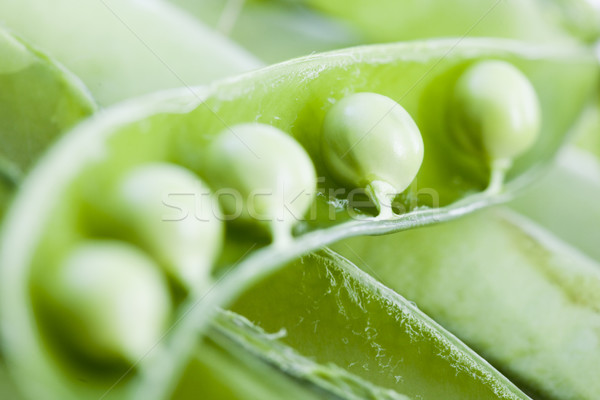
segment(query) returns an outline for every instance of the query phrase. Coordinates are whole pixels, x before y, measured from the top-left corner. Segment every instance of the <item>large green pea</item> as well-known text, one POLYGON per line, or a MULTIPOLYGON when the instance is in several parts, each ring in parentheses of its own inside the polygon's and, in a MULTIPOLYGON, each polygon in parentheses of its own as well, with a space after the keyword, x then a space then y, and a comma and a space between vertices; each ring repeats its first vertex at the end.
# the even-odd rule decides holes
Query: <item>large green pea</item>
POLYGON ((491 60, 477 63, 467 69, 457 81, 454 91, 454 104, 451 112, 455 139, 459 146, 466 152, 483 155, 492 163, 504 160, 510 160, 531 148, 539 135, 541 122, 540 107, 536 92, 529 80, 521 71, 507 62, 491 60))
POLYGON ((424 153, 423 141, 418 127, 405 109, 392 99, 376 93, 357 93, 346 97, 334 104, 325 116, 322 135, 322 153, 326 166, 332 175, 340 182, 351 187, 367 188, 368 193, 378 208, 382 216, 391 216, 391 197, 403 192, 413 181, 421 166, 424 153))
POLYGON ((290 236, 292 226, 303 217, 313 200, 316 188, 316 174, 311 159, 301 145, 291 137, 275 127, 257 123, 248 123, 233 126, 222 131, 207 148, 204 169, 207 179, 216 192, 226 214, 226 218, 253 223, 268 227, 275 242, 283 242, 290 236))
POLYGON ((141 241, 145 249, 160 261, 168 269, 169 273, 189 288, 199 288, 207 284, 212 266, 221 249, 223 240, 223 223, 220 219, 219 205, 208 186, 189 170, 173 164, 163 163, 154 163, 137 167, 126 174, 119 183, 114 204, 114 210, 136 235, 137 241, 141 241))
POLYGON ((122 242, 97 240, 85 242, 78 247, 63 261, 52 278, 45 281, 45 289, 49 297, 49 305, 59 317, 56 322, 60 324, 58 328, 79 351, 94 359, 105 361, 122 359, 134 363, 157 344, 166 327, 171 309, 171 303, 168 286, 157 265, 147 256, 139 250, 122 242))

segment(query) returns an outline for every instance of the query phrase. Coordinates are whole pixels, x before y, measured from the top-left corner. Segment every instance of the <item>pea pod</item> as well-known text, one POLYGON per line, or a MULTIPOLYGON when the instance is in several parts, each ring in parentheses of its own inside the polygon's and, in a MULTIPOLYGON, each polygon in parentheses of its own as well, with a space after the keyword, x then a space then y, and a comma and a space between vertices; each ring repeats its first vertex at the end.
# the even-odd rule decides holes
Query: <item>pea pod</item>
POLYGON ((194 15, 203 22, 226 33, 235 41, 266 61, 275 62, 313 53, 361 44, 391 42, 442 37, 501 37, 548 43, 580 41, 592 44, 600 35, 600 12, 591 2, 584 0, 510 0, 496 1, 454 0, 441 2, 432 0, 416 2, 402 0, 346 1, 313 0, 291 1, 274 0, 233 3, 211 0, 201 2, 186 0, 170 0, 194 15))
POLYGON ((184 375, 170 398, 185 400, 199 398, 221 399, 225 400, 258 399, 278 400, 284 397, 296 400, 308 399, 313 400, 322 399, 326 396, 318 388, 295 380, 279 370, 256 359, 250 354, 221 338, 208 339, 198 348, 194 357, 187 367, 184 375))
POLYGON ((432 1, 414 2, 406 1, 382 0, 366 3, 359 0, 344 1, 307 0, 303 3, 352 23, 371 41, 380 42, 447 36, 504 37, 551 43, 556 42, 568 42, 575 39, 592 42, 600 36, 600 11, 590 2, 574 0, 563 1, 513 0, 499 2, 491 0, 487 1, 455 0, 442 2, 432 1))
POLYGON ((285 330, 286 335, 280 340, 300 353, 321 363, 333 363, 364 379, 383 387, 405 394, 411 398, 434 399, 443 398, 478 399, 524 399, 528 398, 477 355, 427 317, 413 305, 335 253, 328 251, 323 254, 311 255, 293 263, 244 293, 231 308, 268 331, 285 330))
POLYGON ((446 224, 379 238, 356 238, 336 244, 335 248, 375 276, 384 284, 403 294, 443 325, 464 340, 498 368, 541 399, 597 399, 600 393, 597 377, 600 352, 598 328, 600 324, 600 265, 525 218, 503 209, 491 209, 446 224))
MULTIPOLYGON (((4 28, 0 29, 0 219, 4 216, 5 208, 10 202, 14 192, 27 172, 50 143, 80 120, 92 113, 96 107, 87 90, 78 79, 53 60, 4 28)), ((13 382, 8 381, 4 360, 0 360, 0 397, 19 399, 13 382)))
POLYGON ((600 224, 600 211, 597 206, 596 199, 600 198, 600 162, 592 155, 576 148, 572 147, 562 151, 556 162, 545 175, 535 182, 530 189, 514 199, 509 203, 511 207, 547 229, 562 240, 596 260, 600 262, 600 250, 597 244, 597 228, 600 224))
POLYGON ((574 145, 563 149, 547 173, 535 182, 530 189, 510 202, 511 207, 544 227, 563 240, 596 260, 600 260, 600 250, 597 245, 596 228, 600 223, 600 212, 594 201, 600 196, 600 162, 598 158, 600 148, 598 139, 600 138, 600 104, 597 99, 587 107, 573 129, 574 145))
POLYGON ((277 1, 246 1, 242 3, 230 3, 219 0, 205 0, 201 2, 190 0, 169 0, 207 25, 224 34, 267 63, 274 63, 309 54, 353 46, 364 42, 362 35, 347 24, 296 3, 277 1))
POLYGON ((28 170, 46 147, 58 136, 95 110, 95 104, 79 80, 44 54, 34 49, 21 39, 0 28, 0 180, 0 205, 2 214, 12 192, 28 170))
POLYGON ((82 79, 100 104, 107 105, 129 97, 149 93, 155 90, 208 83, 213 80, 260 67, 261 63, 238 46, 194 20, 175 7, 161 0, 149 2, 102 0, 59 0, 49 3, 32 0, 7 0, 0 3, 0 21, 10 28, 49 53, 82 79))
POLYGON ((232 398, 270 398, 269 389, 274 392, 274 399, 292 396, 299 399, 308 398, 358 400, 366 398, 376 400, 409 400, 409 398, 392 390, 376 386, 341 368, 332 363, 320 364, 300 354, 290 347, 282 343, 280 339, 286 333, 282 331, 269 334, 241 316, 232 312, 220 312, 202 344, 198 346, 195 357, 187 368, 183 378, 171 398, 183 399, 200 396, 223 399, 232 398), (203 380, 203 387, 199 388, 197 384, 198 376, 203 376, 208 370, 211 375, 211 380, 203 380), (267 387, 260 392, 252 389, 262 387, 267 387), (235 379, 230 375, 239 372, 235 379), (250 375, 251 380, 247 379, 244 375, 250 375), (232 360, 227 363, 227 357, 232 360), (230 385, 233 380, 236 384, 230 385))
MULTIPOLYGON (((482 39, 457 41, 446 40, 357 48, 295 60, 195 90, 195 96, 188 89, 149 96, 112 108, 79 126, 49 154, 24 184, 3 232, 1 255, 4 340, 12 362, 25 368, 31 362, 37 364, 32 376, 40 374, 50 389, 79 399, 104 393, 107 383, 101 380, 86 385, 74 380, 43 347, 44 332, 34 331, 38 314, 30 299, 28 284, 38 270, 66 257, 84 239, 111 236, 109 219, 99 224, 94 204, 133 170, 158 162, 175 164, 206 180, 213 171, 206 168, 207 152, 225 130, 251 122, 270 125, 291 136, 295 146, 302 146, 314 165, 318 175, 325 177, 304 220, 296 222, 285 246, 269 246, 269 241, 250 230, 227 223, 224 250, 216 259, 212 276, 206 277, 205 288, 221 277, 218 289, 193 291, 192 297, 175 291, 177 316, 184 316, 157 350, 149 353, 139 365, 139 373, 122 380, 111 392, 117 396, 132 390, 141 398, 160 397, 180 376, 199 335, 211 319, 215 306, 226 304, 238 295, 241 290, 303 254, 349 236, 388 233, 455 218, 502 199, 492 193, 480 194, 488 184, 489 167, 481 160, 461 157, 447 150, 453 139, 448 123, 454 108, 451 91, 468 66, 484 60, 501 60, 511 63, 527 77, 540 99, 542 136, 528 152, 517 158, 507 175, 506 194, 518 188, 519 182, 533 179, 532 169, 551 159, 563 140, 563 136, 576 117, 598 76, 594 59, 586 49, 537 47, 514 42, 482 39), (378 219, 374 203, 359 204, 360 187, 354 200, 346 197, 348 192, 335 179, 321 157, 324 119, 335 103, 360 91, 388 97, 409 113, 422 135, 425 151, 422 165, 416 176, 417 183, 396 197, 392 215, 378 219), (562 99, 567 87, 573 98, 566 104, 562 99), (233 272, 219 276, 235 265, 233 272)), ((303 190, 301 173, 286 175, 286 183, 303 190)), ((137 238, 120 235, 119 239, 134 243, 137 238)), ((208 253, 215 249, 206 243, 208 253)))

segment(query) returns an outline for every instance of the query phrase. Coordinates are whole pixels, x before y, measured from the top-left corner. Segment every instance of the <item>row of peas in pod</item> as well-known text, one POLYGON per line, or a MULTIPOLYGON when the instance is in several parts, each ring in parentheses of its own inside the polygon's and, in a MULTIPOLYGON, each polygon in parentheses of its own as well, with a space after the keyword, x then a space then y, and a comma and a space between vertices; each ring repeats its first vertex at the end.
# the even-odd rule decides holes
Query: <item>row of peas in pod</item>
MULTIPOLYGON (((53 164, 68 154, 80 153, 74 164, 58 168, 58 179, 50 184, 62 192, 60 205, 44 194, 51 186, 25 186, 37 194, 28 198, 48 200, 32 223, 34 251, 31 260, 34 317, 47 327, 53 353, 67 365, 75 359, 92 359, 94 365, 135 364, 160 339, 184 302, 185 293, 200 297, 218 274, 212 266, 231 265, 230 255, 245 252, 247 224, 271 234, 274 247, 266 246, 261 254, 268 259, 266 272, 301 253, 343 236, 360 234, 362 229, 399 230, 407 213, 396 215, 392 200, 406 190, 424 166, 430 171, 440 159, 427 159, 422 133, 439 134, 419 127, 409 112, 389 96, 367 90, 385 86, 357 83, 354 94, 342 88, 337 99, 312 98, 303 103, 329 104, 319 108, 322 122, 295 132, 258 121, 250 106, 253 122, 236 117, 223 128, 211 109, 217 105, 224 109, 237 99, 219 93, 239 89, 238 101, 247 102, 244 91, 262 78, 249 75, 241 80, 227 82, 199 104, 190 95, 170 94, 119 107, 83 125, 43 162, 53 164), (361 188, 372 202, 358 222, 335 222, 331 230, 310 227, 314 221, 296 222, 317 201, 338 207, 339 199, 325 198, 326 191, 315 191, 316 171, 330 179, 326 184, 361 188), (215 195, 222 189, 234 190, 244 202, 256 190, 255 204, 244 204, 245 211, 225 225, 221 218, 236 214, 235 196, 215 195), (278 198, 308 193, 285 210, 278 198), (198 133, 197 117, 208 118, 211 134, 198 133), (101 266, 110 264, 122 273, 123 286, 111 284, 115 271, 101 266), (55 324, 62 317, 80 324, 55 324), (93 275, 88 287, 79 280, 93 275)), ((451 72, 443 115, 449 122, 447 146, 439 147, 460 161, 476 163, 486 172, 475 177, 469 185, 492 197, 501 189, 497 180, 513 159, 533 145, 545 114, 530 79, 509 61, 499 61, 508 48, 498 45, 497 57, 469 58, 473 43, 447 65, 446 73, 451 72), (511 115, 503 136, 492 121, 511 115), (494 84, 499 73, 504 85, 494 84)), ((306 59, 263 74, 289 76, 290 67, 312 73, 314 59, 306 59)), ((470 191, 447 184, 445 203, 468 198, 470 191)), ((414 65, 393 57, 381 66, 410 70, 414 65)), ((585 57, 576 62, 554 59, 559 69, 571 66, 585 70, 585 57)), ((384 50, 423 57, 407 46, 388 47, 384 50)), ((448 44, 442 43, 432 50, 431 64, 448 44)), ((231 279, 238 291, 249 282, 231 279)), ((314 75, 314 85, 326 82, 314 75)), ((332 57, 347 62, 343 53, 332 57)), ((536 70, 525 61, 525 69, 536 70)), ((274 95, 269 89, 264 99, 274 95)), ((517 50, 513 59, 519 63, 517 50)))
MULTIPOLYGON (((323 393, 343 398, 528 398, 483 360, 392 290, 384 289, 350 263, 331 252, 297 259, 302 255, 342 239, 367 234, 384 234, 453 219, 505 199, 536 177, 536 168, 552 158, 598 81, 597 62, 587 49, 565 39, 554 47, 491 39, 459 39, 372 46, 310 56, 200 88, 186 88, 136 99, 96 114, 57 143, 24 181, 8 213, 0 248, 3 352, 25 392, 32 398, 185 398, 185 386, 197 387, 200 375, 205 389, 218 380, 216 372, 246 374, 255 369, 254 379, 266 380, 259 359, 294 379, 282 385, 297 391, 299 398, 321 398, 323 393), (311 282, 325 294, 336 290, 336 281, 344 281, 349 293, 329 300, 299 284, 306 302, 322 302, 324 308, 309 314, 298 305, 298 317, 329 329, 323 343, 352 343, 357 353, 378 349, 361 370, 340 351, 332 358, 347 371, 332 368, 323 353, 289 357, 294 349, 307 353, 308 346, 294 342, 292 329, 284 348, 270 343, 286 334, 267 335, 232 313, 214 316, 242 295, 234 310, 268 320, 261 301, 288 306, 289 280, 311 282), (360 314, 368 308, 365 324, 340 322, 324 309, 339 306, 341 314, 360 314), (394 363, 377 363, 386 352, 404 354, 394 363), (358 343, 344 335, 364 329, 367 342, 358 343), (243 294, 268 275, 286 270, 247 294, 243 294), (231 367, 232 353, 234 360, 252 368, 231 367), (190 374, 190 364, 207 375, 190 374), (380 339, 370 333, 376 325, 380 339)), ((28 82, 39 75, 30 65, 50 71, 51 80, 38 79, 36 84, 66 88, 52 92, 63 112, 46 131, 52 136, 95 109, 94 102, 76 79, 19 39, 5 48, 32 57, 33 62, 0 67, 0 75, 13 85, 1 104, 11 104, 13 93, 27 92, 28 82)), ((61 45, 62 27, 49 36, 27 27, 23 35, 58 52, 103 103, 152 89, 152 78, 106 87, 96 78, 118 73, 102 67, 102 54, 132 54, 125 45, 100 48, 95 58, 72 57, 77 46, 61 45)), ((84 1, 72 10, 108 19, 123 12, 145 34, 144 15, 161 21, 160 9, 176 32, 192 32, 194 24, 158 1, 150 7, 108 1, 104 13, 89 13, 84 1)), ((9 193, 19 185, 29 165, 18 166, 5 152, 0 167, 9 193)), ((14 12, 26 3, 3 3, 7 24, 21 30, 23 17, 14 12)), ((256 60, 230 52, 229 67, 257 65, 256 60)), ((214 392, 208 398, 247 398, 253 394, 226 395, 214 392)), ((166 80, 156 79, 157 88, 172 85, 177 73, 166 80)), ((355 3, 349 3, 350 18, 362 19, 355 3)), ((43 9, 23 13, 40 21, 43 9)), ((15 125, 18 132, 28 132, 30 124, 15 125)), ((70 0, 61 0, 53 8, 69 7, 70 0)), ((30 120, 25 112, 8 121, 30 120)), ((231 382, 223 382, 221 390, 232 391, 231 382)), ((156 38, 142 37, 152 46, 156 38)), ((45 113, 36 116, 44 126, 45 113)), ((328 8, 315 0, 314 8, 328 8)))
MULTIPOLYGON (((167 283, 159 273, 160 268, 186 290, 204 290, 211 280, 211 270, 221 250, 224 232, 223 217, 234 216, 234 223, 265 225, 276 245, 282 245, 291 240, 292 225, 307 212, 312 202, 316 187, 315 169, 308 154, 292 137, 271 126, 257 123, 230 126, 215 136, 207 147, 202 170, 208 185, 188 169, 168 163, 147 163, 129 170, 104 189, 105 197, 93 214, 111 222, 112 235, 126 234, 127 238, 150 254, 151 258, 133 246, 113 240, 87 239, 71 250, 53 269, 45 269, 41 285, 43 307, 58 318, 80 321, 80 325, 65 323, 69 342, 75 343, 85 331, 85 341, 78 346, 92 356, 124 358, 133 364, 160 339, 170 317, 171 297, 167 283), (224 189, 234 190, 220 196, 223 213, 211 191, 224 189), (180 214, 167 215, 168 208, 179 210, 180 214), (120 274, 120 285, 114 285, 112 280, 120 274), (180 204, 175 197, 191 199, 180 204)), ((341 99, 326 112, 321 137, 321 153, 331 176, 348 186, 364 188, 377 207, 379 219, 394 219, 391 200, 406 189, 417 174, 423 159, 423 142, 417 126, 405 109, 388 97, 373 93, 356 93, 341 99)), ((484 61, 471 67, 459 78, 456 88, 456 102, 460 104, 455 129, 458 150, 482 154, 490 164, 493 180, 506 169, 513 158, 527 149, 535 141, 540 125, 539 106, 535 92, 526 77, 510 64, 498 61, 484 61)), ((492 181, 493 190, 499 190, 503 181, 492 181)))

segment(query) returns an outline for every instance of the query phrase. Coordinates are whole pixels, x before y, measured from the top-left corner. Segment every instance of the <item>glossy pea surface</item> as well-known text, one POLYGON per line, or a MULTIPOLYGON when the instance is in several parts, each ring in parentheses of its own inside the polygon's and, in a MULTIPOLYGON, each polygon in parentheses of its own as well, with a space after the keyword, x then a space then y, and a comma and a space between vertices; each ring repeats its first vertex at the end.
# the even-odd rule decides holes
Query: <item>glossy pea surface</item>
POLYGON ((326 115, 323 126, 321 151, 325 164, 332 175, 342 183, 354 188, 365 188, 374 186, 387 193, 378 193, 374 196, 392 196, 403 192, 415 178, 423 160, 424 149, 422 137, 415 122, 404 108, 389 97, 373 93, 356 93, 342 99, 333 105, 326 115))

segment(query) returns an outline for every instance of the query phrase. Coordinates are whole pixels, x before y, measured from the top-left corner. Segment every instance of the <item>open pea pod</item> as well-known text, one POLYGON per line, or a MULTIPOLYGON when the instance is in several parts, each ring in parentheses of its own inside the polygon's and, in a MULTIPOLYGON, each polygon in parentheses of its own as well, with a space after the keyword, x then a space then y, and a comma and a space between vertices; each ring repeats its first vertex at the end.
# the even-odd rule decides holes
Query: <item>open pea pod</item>
POLYGON ((93 112, 95 108, 94 102, 79 80, 63 68, 19 38, 0 28, 0 194, 0 215, 4 214, 4 208, 12 192, 27 171, 42 152, 56 137, 70 128, 76 123, 93 112))
POLYGON ((534 223, 506 209, 490 209, 444 224, 378 238, 354 238, 336 244, 335 248, 384 284, 415 302, 421 309, 463 340, 516 382, 540 399, 583 400, 597 399, 600 395, 598 376, 598 361, 600 357, 600 265, 534 223))
POLYGON ((232 42, 198 22, 176 7, 161 0, 155 0, 150 2, 130 0, 58 0, 51 3, 35 0, 7 0, 0 3, 0 22, 48 53, 80 77, 100 104, 106 105, 134 96, 149 93, 157 90, 183 86, 205 84, 217 79, 258 68, 263 65, 256 58, 232 42))
POLYGON ((499 201, 533 176, 533 170, 552 158, 597 80, 596 62, 586 49, 532 46, 510 41, 474 39, 423 42, 355 48, 291 61, 191 91, 183 89, 131 101, 91 118, 58 143, 28 177, 4 227, 1 247, 3 335, 8 357, 25 382, 34 377, 52 392, 76 398, 98 397, 111 387, 110 395, 117 397, 141 385, 138 398, 160 397, 180 375, 217 306, 229 303, 244 289, 299 256, 346 237, 393 232, 451 219, 499 201), (505 163, 506 184, 494 174, 493 158, 498 151, 515 163, 505 163), (501 125, 515 142, 504 143, 502 132, 477 127, 488 117, 501 125), (522 117, 514 125, 503 123, 512 110, 522 117), (236 215, 233 199, 241 197, 244 211, 236 215), (469 81, 484 79, 473 91, 469 81), (323 178, 315 194, 316 174, 323 178), (536 141, 530 140, 534 131, 542 132, 536 141), (97 279, 80 281, 86 275, 97 279))

